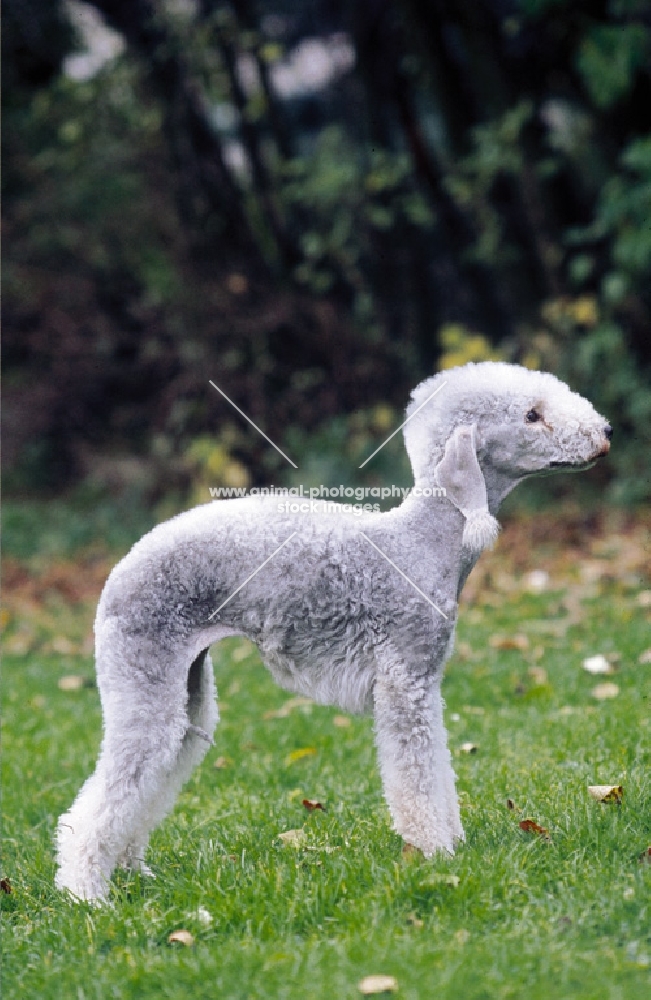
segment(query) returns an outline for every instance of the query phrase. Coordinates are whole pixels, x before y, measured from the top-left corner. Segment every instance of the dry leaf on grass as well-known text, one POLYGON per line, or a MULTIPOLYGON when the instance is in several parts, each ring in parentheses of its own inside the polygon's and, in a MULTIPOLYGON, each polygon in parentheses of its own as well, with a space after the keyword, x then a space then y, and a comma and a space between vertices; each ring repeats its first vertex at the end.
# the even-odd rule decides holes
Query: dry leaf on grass
POLYGON ((460 745, 460 750, 464 753, 472 754, 477 753, 478 749, 478 745, 474 743, 470 742, 465 742, 460 745))
POLYGON ((288 700, 278 709, 266 711, 263 715, 263 720, 280 719, 288 717, 294 710, 301 709, 304 711, 311 711, 314 704, 312 699, 302 696, 297 696, 288 700))
POLYGON ((638 861, 641 863, 646 863, 651 864, 651 844, 639 855, 638 861))
POLYGON ((588 792, 591 797, 597 801, 604 803, 617 804, 621 804, 623 797, 623 785, 596 785, 594 786, 588 786, 588 792))
POLYGON ((321 802, 304 798, 302 801, 302 805, 309 811, 320 810, 325 811, 324 807, 321 802))
POLYGON ((543 667, 537 666, 530 666, 527 671, 528 675, 536 686, 545 686, 548 682, 548 677, 547 672, 543 667))
POLYGON ((304 748, 300 748, 293 751, 288 754, 285 759, 285 766, 289 766, 307 757, 316 755, 317 751, 315 747, 306 747, 304 748))
POLYGON ((551 842, 551 837, 548 830, 531 819, 526 819, 519 822, 519 828, 525 832, 536 834, 543 840, 547 842, 551 842))
POLYGON ((349 728, 352 724, 350 717, 340 715, 335 715, 332 720, 334 725, 339 728, 349 728))
POLYGON ((424 921, 418 917, 415 913, 409 913, 406 919, 406 922, 415 928, 420 929, 424 927, 424 921))
POLYGON ((614 668, 607 658, 601 654, 597 654, 583 660, 582 666, 585 671, 593 675, 606 675, 614 673, 614 668))
POLYGON ((227 756, 219 756, 214 763, 214 767, 218 769, 224 769, 232 765, 232 759, 227 756))
POLYGON ((651 647, 641 653, 638 659, 638 663, 642 665, 651 664, 651 647))
POLYGON ((398 990, 398 982, 396 978, 392 976, 380 974, 365 976, 358 984, 358 991, 364 995, 375 995, 390 992, 394 992, 398 990))
POLYGON ((8 895, 12 892, 12 888, 10 882, 8 878, 2 878, 0 881, 0 890, 8 895))
POLYGON ((645 590, 638 593, 637 598, 637 602, 640 607, 651 607, 651 590, 645 590))
POLYGON ((282 841, 284 845, 299 848, 305 845, 307 840, 307 835, 303 829, 292 829, 278 835, 278 839, 282 841))
POLYGON ((616 697, 619 693, 619 687, 617 684, 610 682, 606 682, 598 685, 591 692, 592 696, 598 700, 607 700, 616 697))
POLYGON ((507 808, 510 810, 515 810, 515 803, 513 799, 509 798, 507 798, 506 803, 507 808))
POLYGON ((89 681, 84 677, 80 675, 68 675, 60 678, 58 682, 59 689, 63 691, 75 691, 80 690, 86 687, 91 686, 89 681))
POLYGON ((524 651, 529 648, 529 641, 526 635, 520 634, 511 635, 509 636, 496 634, 489 637, 489 645, 493 648, 499 650, 517 650, 524 651))
POLYGON ((188 947, 192 946, 194 943, 194 936, 188 931, 183 929, 179 929, 172 932, 168 937, 168 943, 178 943, 188 947))

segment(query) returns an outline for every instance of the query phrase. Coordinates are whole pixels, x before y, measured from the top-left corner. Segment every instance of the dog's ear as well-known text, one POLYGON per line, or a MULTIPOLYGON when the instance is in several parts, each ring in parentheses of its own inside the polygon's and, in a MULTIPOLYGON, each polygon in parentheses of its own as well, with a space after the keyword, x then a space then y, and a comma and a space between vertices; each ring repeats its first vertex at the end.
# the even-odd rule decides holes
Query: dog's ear
POLYGON ((492 546, 499 532, 499 525, 495 518, 489 513, 485 481, 476 454, 476 424, 468 426, 460 426, 455 429, 446 443, 444 456, 435 469, 438 485, 445 489, 447 498, 460 510, 466 520, 463 535, 463 544, 474 558, 485 548, 492 546))

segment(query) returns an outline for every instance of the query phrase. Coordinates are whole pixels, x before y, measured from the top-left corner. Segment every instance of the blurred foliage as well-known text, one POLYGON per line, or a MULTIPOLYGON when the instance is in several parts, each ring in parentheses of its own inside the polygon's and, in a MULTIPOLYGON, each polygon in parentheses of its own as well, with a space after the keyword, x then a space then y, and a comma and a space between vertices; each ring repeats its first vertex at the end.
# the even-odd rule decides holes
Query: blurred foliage
POLYGON ((649 495, 651 324, 651 20, 649 0, 484 0, 480 3, 410 0, 388 4, 232 0, 179 5, 150 0, 95 0, 87 6, 123 37, 127 48, 84 77, 72 79, 65 59, 83 48, 78 8, 45 0, 6 0, 3 39, 3 169, 5 424, 7 483, 13 491, 56 490, 82 479, 93 489, 143 497, 150 504, 173 492, 204 500, 205 485, 258 484, 290 475, 288 465, 206 385, 211 377, 314 479, 350 477, 369 484, 409 472, 397 435, 361 473, 356 467, 399 422, 410 389, 435 369, 499 357, 555 371, 606 413, 616 430, 609 462, 592 480, 613 500, 632 503, 649 495), (301 87, 297 67, 314 74, 329 63, 330 77, 301 87))

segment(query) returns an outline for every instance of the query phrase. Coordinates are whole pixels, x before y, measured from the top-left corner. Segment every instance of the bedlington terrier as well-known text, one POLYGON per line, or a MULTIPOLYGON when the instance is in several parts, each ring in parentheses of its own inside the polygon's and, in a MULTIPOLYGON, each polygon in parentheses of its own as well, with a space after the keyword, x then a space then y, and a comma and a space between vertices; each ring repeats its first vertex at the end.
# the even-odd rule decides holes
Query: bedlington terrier
POLYGON ((464 836, 443 719, 441 686, 444 664, 453 647, 459 593, 479 555, 498 536, 496 513, 503 498, 524 478, 554 470, 583 470, 608 453, 612 429, 591 404, 553 376, 502 363, 479 363, 443 372, 417 386, 407 411, 403 434, 415 478, 414 490, 390 512, 348 513, 326 502, 282 503, 274 496, 212 501, 171 519, 142 538, 111 573, 100 600, 95 624, 97 676, 103 711, 104 735, 97 767, 58 826, 58 885, 80 899, 99 900, 106 896, 112 871, 118 864, 148 873, 144 858, 150 832, 171 809, 181 787, 208 750, 218 718, 209 646, 227 636, 244 635, 256 644, 268 669, 283 688, 353 713, 372 711, 384 794, 398 835, 428 856, 440 850, 451 853, 464 836))

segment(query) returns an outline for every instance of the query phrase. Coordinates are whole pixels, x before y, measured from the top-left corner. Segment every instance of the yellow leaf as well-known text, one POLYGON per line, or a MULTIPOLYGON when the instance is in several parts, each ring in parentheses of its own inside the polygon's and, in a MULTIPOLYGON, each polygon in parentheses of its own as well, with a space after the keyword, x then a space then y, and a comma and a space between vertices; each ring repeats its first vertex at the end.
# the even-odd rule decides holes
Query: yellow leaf
POLYGON ((298 696, 288 700, 278 709, 266 711, 263 715, 264 720, 284 718, 288 717, 293 710, 300 708, 305 712, 310 712, 314 703, 312 699, 302 696, 298 696))
POLYGON ((390 992, 394 992, 398 990, 398 982, 396 978, 392 976, 380 974, 365 976, 358 984, 358 990, 364 995, 375 995, 390 992))
POLYGON ((308 757, 316 755, 317 751, 315 747, 307 747, 303 748, 300 748, 293 751, 288 754, 285 759, 285 766, 289 766, 294 763, 308 757))
POLYGON ((574 301, 570 306, 568 310, 577 324, 592 327, 596 325, 599 319, 599 316, 596 299, 592 296, 581 296, 574 301))
POLYGON ((548 676, 546 671, 544 668, 537 666, 532 666, 528 668, 527 673, 536 686, 545 686, 548 682, 548 676))
POLYGON ((591 797, 597 801, 604 803, 610 803, 621 804, 623 797, 623 786, 619 785, 597 785, 595 786, 588 786, 588 792, 591 797))
POLYGON ((489 637, 489 645, 493 648, 500 650, 517 650, 524 651, 529 648, 529 642, 527 636, 522 634, 517 634, 510 636, 496 634, 489 637))
POLYGON ((619 693, 619 686, 616 684, 607 682, 597 685, 592 691, 592 696, 598 700, 604 700, 616 697, 619 693))
POLYGON ((85 679, 83 676, 75 675, 67 675, 69 676, 64 676, 59 679, 58 684, 59 689, 63 691, 74 691, 82 689, 85 685, 85 679))
POLYGON ((178 943, 188 947, 192 946, 194 943, 194 937, 189 931, 182 929, 178 929, 169 934, 168 941, 170 943, 178 943))
POLYGON ((278 834, 278 837, 285 845, 297 848, 304 846, 307 840, 307 835, 303 829, 294 829, 278 834))

